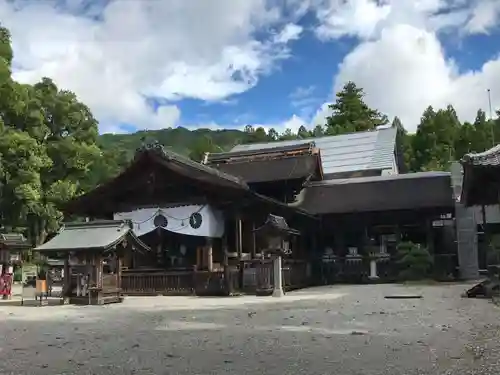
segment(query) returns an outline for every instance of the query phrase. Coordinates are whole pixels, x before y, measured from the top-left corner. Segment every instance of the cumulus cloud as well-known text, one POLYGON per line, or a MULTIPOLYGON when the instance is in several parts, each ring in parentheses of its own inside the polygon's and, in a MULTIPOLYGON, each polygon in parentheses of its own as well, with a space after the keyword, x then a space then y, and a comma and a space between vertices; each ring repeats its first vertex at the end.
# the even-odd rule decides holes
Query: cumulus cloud
MULTIPOLYGON (((476 71, 458 70, 456 62, 447 57, 442 36, 452 34, 464 38, 471 34, 489 34, 498 27, 500 19, 500 0, 209 0, 121 1, 63 0, 28 1, 24 0, 0 0, 0 21, 12 31, 15 56, 15 77, 24 82, 33 82, 44 76, 52 77, 60 86, 73 91, 90 107, 101 122, 101 131, 121 131, 120 123, 146 129, 184 125, 177 101, 187 98, 231 103, 232 95, 242 93, 257 85, 262 77, 273 72, 279 62, 291 56, 290 45, 311 28, 300 20, 309 11, 316 16, 315 36, 326 42, 348 37, 359 41, 342 60, 332 80, 332 94, 325 102, 333 100, 335 92, 349 79, 365 89, 367 103, 390 116, 398 115, 409 130, 414 131, 425 106, 453 104, 463 120, 472 120, 478 108, 487 106, 486 90, 491 87, 493 107, 500 108, 500 94, 494 91, 500 84, 500 56, 486 62, 476 71), (149 105, 151 97, 162 100, 158 107, 149 105)), ((296 112, 281 122, 261 126, 297 130, 302 124, 311 127, 322 123, 329 111, 326 103, 316 109, 318 99, 299 90, 288 98, 296 112)), ((205 126, 216 128, 223 126, 207 120, 205 126)), ((325 42, 325 50, 336 45, 325 42)))
MULTIPOLYGON (((367 0, 327 0, 317 10, 317 16, 320 23, 316 31, 321 38, 337 39, 346 36, 357 36, 361 42, 345 56, 334 79, 332 98, 345 82, 352 80, 365 90, 367 103, 391 116, 399 116, 409 131, 415 130, 424 109, 429 105, 440 107, 453 104, 462 120, 473 120, 478 109, 487 107, 487 89, 492 88, 493 107, 500 108, 500 94, 494 95, 493 88, 500 87, 500 56, 486 63, 476 71, 459 72, 456 62, 447 58, 443 45, 439 37, 441 32, 450 31, 457 33, 486 33, 499 23, 500 0, 465 1, 461 0, 425 0, 411 1, 387 0, 383 1, 367 0)), ((324 105, 315 116, 316 123, 328 111, 324 105)))
POLYGON ((303 28, 292 23, 284 23, 277 9, 263 0, 198 0, 140 1, 128 0, 103 2, 84 0, 9 1, 0 0, 0 20, 12 32, 15 57, 15 78, 24 82, 32 82, 49 75, 60 86, 73 91, 90 107, 101 122, 101 131, 118 131, 120 124, 133 124, 141 128, 157 128, 173 126, 179 122, 180 112, 174 101, 186 98, 209 100, 221 100, 235 94, 243 92, 256 85, 261 76, 270 73, 276 62, 289 56, 287 43, 300 37, 303 28), (163 98, 162 106, 154 110, 148 103, 147 97, 163 98), (268 37, 255 38, 255 32, 270 29, 268 37))

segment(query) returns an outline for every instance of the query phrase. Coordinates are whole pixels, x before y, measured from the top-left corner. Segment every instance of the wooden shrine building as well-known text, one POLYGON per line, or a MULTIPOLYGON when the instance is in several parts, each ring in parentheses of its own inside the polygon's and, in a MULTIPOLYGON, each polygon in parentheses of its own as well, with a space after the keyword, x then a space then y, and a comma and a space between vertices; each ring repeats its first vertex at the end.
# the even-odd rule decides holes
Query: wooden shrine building
POLYGON ((35 249, 45 255, 51 255, 65 260, 62 298, 73 304, 103 304, 122 301, 121 276, 122 266, 124 258, 140 253, 150 252, 150 248, 137 238, 132 230, 132 224, 127 221, 115 221, 110 220, 78 223, 68 223, 63 225, 59 233, 49 241, 35 249))
POLYGON ((201 163, 194 162, 169 151, 157 143, 141 147, 128 167, 116 177, 68 203, 64 213, 96 220, 125 220, 131 223, 134 235, 152 250, 123 254, 120 286, 124 294, 172 294, 225 295, 240 291, 256 291, 256 268, 268 244, 257 234, 260 227, 271 217, 280 217, 300 234, 288 240, 289 251, 283 259, 285 290, 315 283, 383 281, 396 280, 398 271, 398 244, 410 242, 427 249, 433 258, 433 276, 443 280, 458 276, 455 212, 456 199, 449 172, 406 173, 394 127, 372 131, 292 141, 239 145, 224 153, 206 154, 201 163))
POLYGON ((461 161, 463 169, 463 184, 461 194, 461 203, 468 207, 481 206, 479 224, 477 229, 478 255, 479 269, 486 270, 489 266, 500 264, 500 225, 488 222, 487 217, 487 207, 492 208, 500 203, 500 144, 481 153, 469 154, 465 155, 461 161))
POLYGON ((314 267, 312 274, 321 282, 347 281, 360 282, 374 278, 394 279, 397 253, 396 246, 403 241, 410 241, 426 247, 435 258, 435 272, 437 277, 447 278, 456 275, 456 253, 454 219, 454 197, 450 173, 440 172, 406 173, 399 145, 396 141, 397 128, 387 128, 379 130, 299 140, 235 146, 232 150, 223 154, 208 154, 203 161, 208 165, 239 176, 259 191, 270 191, 269 186, 274 186, 273 196, 291 206, 298 207, 318 217, 321 222, 321 230, 316 234, 314 246, 308 247, 308 256, 314 267), (374 258, 380 265, 381 276, 369 266, 374 258), (261 181, 265 177, 267 190, 261 181))
MULTIPOLYGON (((253 231, 265 222, 270 213, 284 218, 296 228, 306 234, 291 243, 290 267, 305 273, 307 269, 299 264, 300 259, 305 263, 306 250, 314 238, 315 231, 318 227, 318 220, 307 212, 256 192, 241 178, 189 160, 167 150, 157 143, 144 146, 138 150, 132 162, 121 174, 86 194, 68 203, 64 209, 65 213, 95 220, 125 220, 131 223, 133 233, 152 250, 146 252, 124 253, 120 269, 121 289, 125 294, 171 294, 224 295, 242 289, 244 269, 253 267, 252 260, 259 258, 263 245, 253 231)), ((91 234, 82 233, 78 236, 86 237, 91 234)), ((305 275, 297 279, 306 280, 305 275)))

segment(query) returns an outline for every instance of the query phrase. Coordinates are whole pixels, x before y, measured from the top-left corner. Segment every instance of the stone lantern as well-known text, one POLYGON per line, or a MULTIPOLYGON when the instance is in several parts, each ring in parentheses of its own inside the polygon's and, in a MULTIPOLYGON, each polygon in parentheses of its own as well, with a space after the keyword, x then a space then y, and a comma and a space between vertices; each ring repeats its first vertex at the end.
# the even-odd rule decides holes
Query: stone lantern
POLYGON ((299 235, 300 233, 296 230, 290 228, 284 218, 276 215, 269 214, 264 224, 254 231, 265 240, 266 248, 262 250, 264 255, 270 257, 273 261, 273 272, 274 276, 273 295, 275 297, 281 297, 284 295, 282 281, 282 256, 291 254, 291 250, 289 244, 289 239, 291 235, 299 235))

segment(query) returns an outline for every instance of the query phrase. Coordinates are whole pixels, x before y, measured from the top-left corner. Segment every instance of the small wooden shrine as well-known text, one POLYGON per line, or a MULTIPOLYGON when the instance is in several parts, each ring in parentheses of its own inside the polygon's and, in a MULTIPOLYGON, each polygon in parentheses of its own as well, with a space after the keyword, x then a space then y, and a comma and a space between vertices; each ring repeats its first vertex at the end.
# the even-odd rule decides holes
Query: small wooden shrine
POLYGON ((45 254, 55 254, 65 260, 62 297, 66 303, 97 305, 122 301, 121 284, 121 265, 124 254, 129 251, 150 251, 148 247, 134 235, 131 223, 125 221, 108 220, 79 223, 69 223, 64 225, 58 235, 46 243, 34 249, 45 254))

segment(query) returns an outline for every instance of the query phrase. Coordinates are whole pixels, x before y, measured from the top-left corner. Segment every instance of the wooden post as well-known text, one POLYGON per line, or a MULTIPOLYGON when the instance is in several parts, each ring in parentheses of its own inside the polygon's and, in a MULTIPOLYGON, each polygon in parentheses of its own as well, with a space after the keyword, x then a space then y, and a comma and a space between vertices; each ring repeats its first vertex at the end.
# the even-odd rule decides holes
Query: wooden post
POLYGON ((242 225, 241 218, 238 216, 236 219, 236 247, 238 256, 238 260, 240 260, 241 262, 242 256, 242 225))
POLYGON ((434 257, 434 233, 432 223, 432 219, 427 219, 426 222, 426 235, 427 249, 431 255, 432 256, 434 257))
POLYGON ((242 261, 242 252, 243 248, 242 243, 242 225, 241 216, 239 216, 238 215, 236 224, 237 224, 236 238, 237 240, 237 250, 239 265, 239 286, 243 285, 243 281, 244 265, 242 261))
POLYGON ((206 239, 207 243, 206 249, 207 265, 208 271, 211 272, 213 271, 213 249, 212 238, 207 237, 206 239))
POLYGON ((231 295, 232 293, 230 279, 230 273, 228 261, 228 257, 227 238, 227 234, 224 234, 222 241, 223 260, 224 280, 225 291, 227 295, 231 295))
POLYGON ((63 300, 68 297, 71 291, 71 278, 69 262, 69 255, 68 253, 65 257, 64 261, 63 276, 63 287, 62 294, 63 300))
POLYGON ((252 239, 251 258, 251 259, 255 259, 256 255, 256 250, 257 250, 255 226, 255 221, 252 221, 252 234, 251 232, 252 239))
MULTIPOLYGON (((117 279, 116 284, 118 289, 121 289, 122 287, 122 255, 118 253, 116 255, 116 271, 117 279)), ((125 249, 122 250, 125 251, 125 249)))

